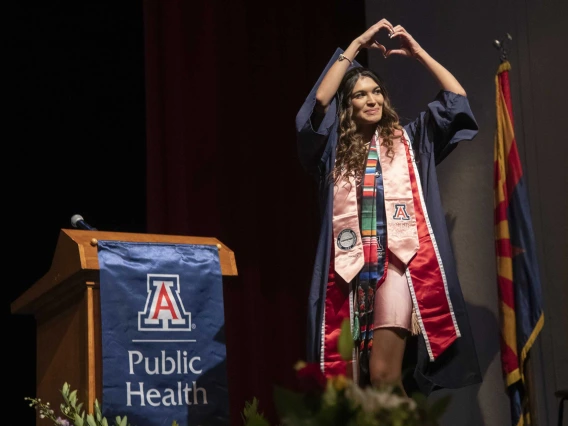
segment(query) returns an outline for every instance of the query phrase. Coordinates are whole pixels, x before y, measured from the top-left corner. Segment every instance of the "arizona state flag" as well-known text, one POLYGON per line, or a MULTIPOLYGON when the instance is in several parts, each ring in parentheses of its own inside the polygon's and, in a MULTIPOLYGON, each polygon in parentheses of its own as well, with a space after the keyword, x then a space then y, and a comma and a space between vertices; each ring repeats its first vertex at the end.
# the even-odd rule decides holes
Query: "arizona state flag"
POLYGON ((544 323, 539 270, 526 186, 515 140, 509 78, 510 63, 506 61, 499 66, 495 80, 496 84, 497 127, 494 146, 494 218, 501 328, 501 360, 506 387, 510 401, 513 426, 530 425, 530 416, 524 370, 524 364, 530 350, 544 323))

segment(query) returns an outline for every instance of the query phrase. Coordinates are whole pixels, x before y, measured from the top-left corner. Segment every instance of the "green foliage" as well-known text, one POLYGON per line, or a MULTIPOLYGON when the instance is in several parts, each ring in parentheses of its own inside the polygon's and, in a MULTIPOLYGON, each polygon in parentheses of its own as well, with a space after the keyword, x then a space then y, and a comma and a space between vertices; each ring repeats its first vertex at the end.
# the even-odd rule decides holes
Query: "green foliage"
MULTIPOLYGON (((423 394, 418 393, 409 398, 399 387, 387 386, 381 388, 369 387, 363 388, 344 375, 326 377, 318 364, 299 361, 294 367, 302 392, 296 392, 279 387, 274 388, 274 403, 282 426, 438 426, 440 418, 447 408, 450 401, 450 396, 439 399, 430 405, 423 394)), ((349 319, 343 321, 339 338, 338 350, 343 360, 350 360, 354 346, 349 319)), ((246 403, 243 412, 244 426, 270 426, 266 418, 258 412, 259 402, 255 397, 251 403, 246 403)))
POLYGON ((274 392, 274 400, 276 409, 278 413, 286 413, 290 416, 301 418, 306 417, 309 413, 308 407, 304 398, 308 399, 310 397, 279 387, 275 387, 274 392))
POLYGON ((352 357, 352 352, 354 348, 354 343, 351 331, 351 327, 349 319, 344 319, 341 325, 341 329, 340 334, 338 341, 338 351, 340 355, 343 360, 350 360, 352 357))
MULTIPOLYGON (((274 399, 281 426, 439 426, 439 420, 449 404, 450 398, 446 397, 429 404, 425 396, 419 393, 409 398, 393 387, 386 387, 379 389, 371 387, 362 388, 343 376, 336 376, 328 379, 325 389, 318 393, 303 393, 275 387, 274 399)), ((243 412, 244 426, 270 426, 265 417, 259 413, 259 402, 255 397, 251 403, 247 403, 243 412)))
POLYGON ((262 413, 258 412, 258 400, 255 398, 253 398, 252 402, 246 402, 242 414, 243 421, 246 426, 270 426, 269 423, 262 413))
MULTIPOLYGON (((86 413, 83 409, 83 403, 78 402, 77 394, 77 390, 71 390, 70 385, 65 382, 60 392, 64 401, 60 405, 60 411, 63 417, 59 416, 56 417, 55 412, 51 407, 49 402, 44 403, 38 398, 25 397, 24 399, 30 401, 30 406, 37 410, 41 419, 46 419, 51 421, 53 425, 60 426, 131 426, 126 417, 117 416, 112 424, 103 416, 99 402, 95 399, 94 410, 94 414, 90 413, 86 413)), ((171 426, 179 426, 175 419, 171 426)))

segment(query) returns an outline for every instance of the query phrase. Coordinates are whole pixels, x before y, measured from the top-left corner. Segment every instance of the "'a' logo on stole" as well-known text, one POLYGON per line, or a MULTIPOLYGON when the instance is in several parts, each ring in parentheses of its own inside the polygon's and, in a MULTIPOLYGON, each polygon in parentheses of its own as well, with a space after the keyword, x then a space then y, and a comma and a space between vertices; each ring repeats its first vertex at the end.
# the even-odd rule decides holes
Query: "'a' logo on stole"
POLYGON ((147 296, 144 310, 138 312, 138 331, 189 331, 192 329, 191 318, 191 312, 186 312, 182 301, 180 297, 180 288, 179 275, 155 274, 148 274, 147 279, 147 296))
POLYGON ((402 203, 404 204, 395 204, 394 209, 393 219, 396 220, 410 220, 410 216, 408 214, 406 210, 406 203, 402 203))

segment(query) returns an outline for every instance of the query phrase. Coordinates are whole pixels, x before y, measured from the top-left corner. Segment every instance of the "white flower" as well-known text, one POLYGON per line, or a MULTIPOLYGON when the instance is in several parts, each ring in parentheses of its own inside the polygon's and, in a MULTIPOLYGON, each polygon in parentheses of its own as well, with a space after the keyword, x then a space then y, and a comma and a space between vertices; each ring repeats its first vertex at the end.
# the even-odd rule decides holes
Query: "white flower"
POLYGON ((382 392, 373 394, 378 405, 388 409, 394 409, 399 407, 404 404, 408 405, 412 410, 416 407, 414 401, 411 402, 415 405, 410 407, 410 403, 411 399, 406 397, 400 396, 393 393, 382 392))
POLYGON ((346 389, 346 397, 352 402, 355 407, 360 406, 365 413, 375 413, 383 409, 388 411, 399 407, 402 405, 406 405, 410 411, 414 411, 416 408, 416 404, 414 400, 410 398, 398 395, 393 392, 393 388, 389 388, 378 390, 371 387, 367 387, 363 389, 354 383, 346 389))
POLYGON ((362 405, 366 397, 366 395, 361 387, 354 383, 352 383, 346 388, 345 393, 346 397, 352 402, 354 407, 362 405))

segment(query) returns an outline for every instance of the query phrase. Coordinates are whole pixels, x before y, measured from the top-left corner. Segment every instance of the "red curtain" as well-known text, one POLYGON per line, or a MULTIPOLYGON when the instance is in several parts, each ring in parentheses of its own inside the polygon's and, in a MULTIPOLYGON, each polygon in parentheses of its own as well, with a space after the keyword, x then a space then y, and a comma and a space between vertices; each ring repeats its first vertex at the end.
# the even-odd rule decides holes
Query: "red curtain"
POLYGON ((364 30, 364 2, 342 0, 334 2, 295 0, 275 3, 257 0, 208 1, 204 2, 144 0, 146 66, 147 144, 147 232, 156 233, 216 237, 234 251, 239 273, 238 277, 224 280, 227 357, 232 425, 243 424, 240 415, 246 401, 258 397, 262 410, 272 422, 277 421, 272 400, 273 385, 293 387, 293 366, 305 353, 306 303, 317 239, 317 214, 314 184, 301 168, 296 153, 294 117, 316 79, 336 47, 344 47, 364 30))

